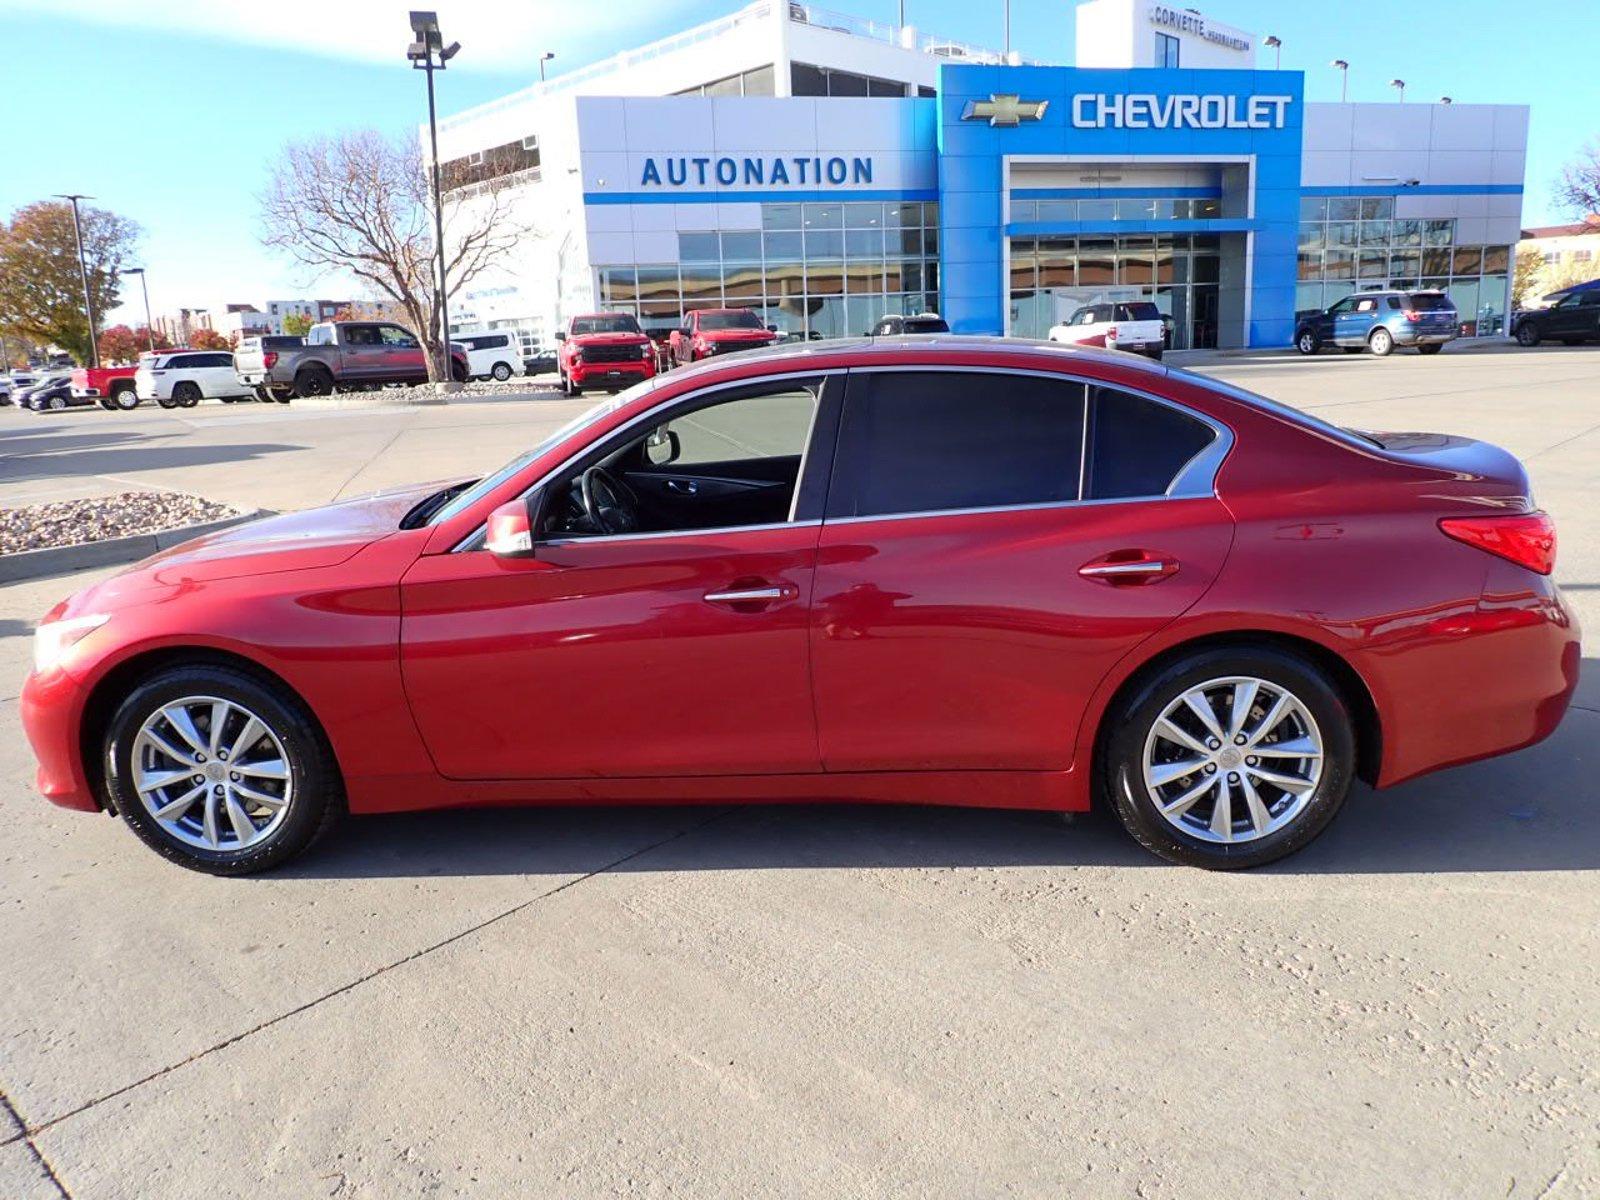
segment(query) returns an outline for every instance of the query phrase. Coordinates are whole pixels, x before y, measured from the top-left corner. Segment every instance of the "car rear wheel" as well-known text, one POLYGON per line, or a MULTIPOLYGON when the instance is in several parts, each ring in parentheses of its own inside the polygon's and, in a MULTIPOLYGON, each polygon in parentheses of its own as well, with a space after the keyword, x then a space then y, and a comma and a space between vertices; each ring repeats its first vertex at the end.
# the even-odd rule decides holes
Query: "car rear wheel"
POLYGON ((177 384, 173 390, 173 396, 176 403, 180 406, 186 408, 192 408, 197 406, 201 398, 201 391, 197 384, 185 381, 177 384))
POLYGON ((243 875, 276 866, 309 848, 343 810, 343 792, 332 752, 307 710, 290 692, 228 666, 188 665, 161 671, 133 691, 114 715, 105 742, 107 784, 120 815, 143 841, 169 860, 194 870, 220 875, 243 875))
POLYGON ((495 364, 491 372, 494 379, 498 381, 503 382, 509 379, 513 373, 510 365, 503 362, 495 364))
POLYGON ((49 408, 53 411, 64 411, 68 405, 65 397, 60 395, 55 395, 50 398, 48 402, 49 408))
POLYGON ((311 398, 331 395, 334 390, 334 382, 330 373, 324 368, 308 368, 300 371, 295 378, 294 395, 301 398, 311 398))
POLYGON ((1391 353, 1394 347, 1393 335, 1386 329, 1380 327, 1372 332, 1369 339, 1369 348, 1374 355, 1379 357, 1386 356, 1391 353))
POLYGON ((1296 337, 1296 347, 1301 354, 1309 356, 1317 353, 1320 348, 1320 343, 1314 331, 1310 329, 1304 329, 1296 337))
POLYGON ((1542 335, 1536 325, 1531 322, 1524 322, 1517 327, 1515 337, 1520 346, 1531 348, 1539 345, 1542 335))
POLYGON ((113 399, 109 396, 102 396, 97 399, 98 404, 104 409, 108 411, 116 411, 117 407, 113 399))
POLYGON ((1353 779, 1355 752, 1353 723, 1342 697, 1320 669, 1296 655, 1266 647, 1239 647, 1197 652, 1166 667, 1139 687, 1109 719, 1103 779, 1119 818, 1137 842, 1171 862, 1214 869, 1238 869, 1273 862, 1303 847, 1321 832, 1341 808, 1353 779))
POLYGON ((131 411, 139 406, 141 401, 132 382, 119 386, 114 386, 111 395, 112 402, 116 408, 122 411, 131 411))
POLYGON ((1420 344, 1417 348, 1419 353, 1423 355, 1430 355, 1439 353, 1443 347, 1441 343, 1420 344))

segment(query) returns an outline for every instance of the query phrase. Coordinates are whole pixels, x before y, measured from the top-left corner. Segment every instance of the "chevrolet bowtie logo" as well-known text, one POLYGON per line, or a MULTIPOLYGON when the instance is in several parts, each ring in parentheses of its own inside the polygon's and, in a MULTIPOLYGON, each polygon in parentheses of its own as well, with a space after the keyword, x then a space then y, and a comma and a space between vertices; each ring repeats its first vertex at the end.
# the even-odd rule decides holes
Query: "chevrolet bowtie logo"
POLYGON ((1041 120, 1048 106, 1048 100, 1032 101, 1022 101, 1017 94, 993 94, 988 101, 967 101, 962 113, 962 120, 987 119, 991 127, 1016 126, 1023 120, 1041 120))

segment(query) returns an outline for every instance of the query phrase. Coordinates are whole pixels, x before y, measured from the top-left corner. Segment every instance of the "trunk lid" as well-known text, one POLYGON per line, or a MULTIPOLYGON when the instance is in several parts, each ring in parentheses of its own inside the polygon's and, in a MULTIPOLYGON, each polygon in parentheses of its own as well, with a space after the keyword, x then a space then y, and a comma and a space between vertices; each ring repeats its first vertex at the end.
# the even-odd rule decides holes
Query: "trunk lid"
POLYGON ((1507 512, 1530 512, 1536 508, 1526 468, 1512 453, 1496 445, 1461 436, 1426 432, 1363 432, 1359 435, 1379 444, 1386 457, 1434 473, 1426 483, 1427 494, 1443 500, 1463 502, 1479 508, 1488 507, 1507 512))

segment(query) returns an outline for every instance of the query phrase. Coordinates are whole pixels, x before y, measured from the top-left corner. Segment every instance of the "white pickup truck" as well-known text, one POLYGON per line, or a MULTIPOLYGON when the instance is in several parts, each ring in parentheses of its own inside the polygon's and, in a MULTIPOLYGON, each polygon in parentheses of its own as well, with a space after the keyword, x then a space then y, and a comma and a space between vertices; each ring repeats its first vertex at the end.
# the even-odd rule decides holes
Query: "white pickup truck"
POLYGON ((1154 303, 1147 301, 1097 303, 1083 307, 1074 312, 1069 320, 1050 329, 1048 336, 1054 342, 1096 346, 1144 354, 1159 360, 1162 355, 1165 339, 1161 313, 1154 303))

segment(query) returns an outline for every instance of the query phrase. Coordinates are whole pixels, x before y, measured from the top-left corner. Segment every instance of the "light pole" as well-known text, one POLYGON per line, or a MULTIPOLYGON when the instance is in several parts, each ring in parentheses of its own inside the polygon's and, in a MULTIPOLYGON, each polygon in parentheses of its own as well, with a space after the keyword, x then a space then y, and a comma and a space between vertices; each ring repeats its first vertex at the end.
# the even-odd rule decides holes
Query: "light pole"
POLYGON ((153 329, 153 324, 146 280, 146 273, 143 267, 125 268, 121 273, 125 275, 130 274, 137 274, 140 278, 147 320, 146 325, 149 351, 153 354, 156 350, 153 329))
POLYGON ((1342 75, 1341 90, 1341 102, 1347 102, 1347 92, 1349 63, 1342 59, 1335 59, 1330 62, 1330 66, 1341 71, 1342 75))
POLYGON ((94 198, 83 194, 56 194, 56 198, 60 198, 70 202, 72 209, 79 267, 86 313, 88 321, 90 368, 99 367, 95 319, 84 253, 79 208, 79 201, 94 198))
POLYGON ((1396 78, 1389 81, 1389 86, 1396 89, 1399 94, 1399 102, 1404 103, 1405 90, 1406 84, 1404 80, 1396 78))
POLYGON ((1275 69, 1281 69, 1281 50, 1282 42, 1280 38, 1275 35, 1268 35, 1264 40, 1264 46, 1275 49, 1275 69))
POLYGON ((436 112, 433 72, 445 69, 447 62, 461 49, 458 42, 444 46, 435 11, 413 11, 408 14, 415 39, 408 47, 407 56, 413 67, 426 71, 431 153, 432 183, 438 260, 440 369, 446 383, 452 375, 447 304, 447 272, 442 220, 441 176, 437 143, 436 112))
POLYGON ((554 52, 547 51, 542 53, 539 59, 539 64, 540 80, 542 84, 546 81, 546 68, 545 64, 556 57, 554 52))
POLYGON ((1011 51, 1011 7, 1010 0, 1004 0, 1003 8, 1004 18, 1004 58, 1009 63, 1011 51))

